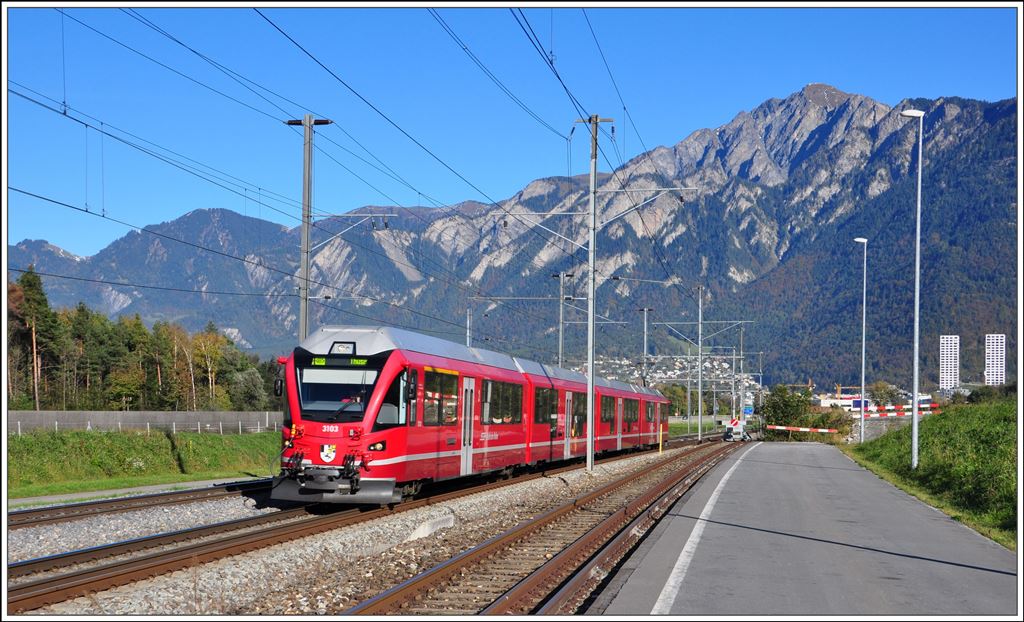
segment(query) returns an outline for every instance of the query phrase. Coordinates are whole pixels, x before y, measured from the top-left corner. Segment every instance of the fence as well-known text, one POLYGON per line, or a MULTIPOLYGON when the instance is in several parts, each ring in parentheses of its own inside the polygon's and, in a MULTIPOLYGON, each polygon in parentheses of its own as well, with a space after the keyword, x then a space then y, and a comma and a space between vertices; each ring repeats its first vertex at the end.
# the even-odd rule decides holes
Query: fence
POLYGON ((20 434, 34 430, 64 431, 71 430, 123 431, 133 430, 150 432, 154 431, 187 432, 206 434, 239 434, 281 430, 282 413, 273 411, 246 412, 226 411, 197 411, 193 412, 163 411, 7 411, 7 435, 20 434))

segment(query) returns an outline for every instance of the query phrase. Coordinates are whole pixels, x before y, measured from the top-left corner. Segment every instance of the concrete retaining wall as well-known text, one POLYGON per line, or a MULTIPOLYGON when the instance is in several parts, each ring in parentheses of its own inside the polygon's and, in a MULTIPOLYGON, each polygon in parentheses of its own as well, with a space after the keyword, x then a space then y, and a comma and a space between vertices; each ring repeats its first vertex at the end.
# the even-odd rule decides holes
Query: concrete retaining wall
POLYGON ((244 412, 228 411, 207 411, 185 412, 161 411, 7 411, 7 434, 16 434, 41 429, 54 431, 67 430, 169 430, 174 432, 227 433, 247 433, 281 429, 282 412, 274 411, 244 412))

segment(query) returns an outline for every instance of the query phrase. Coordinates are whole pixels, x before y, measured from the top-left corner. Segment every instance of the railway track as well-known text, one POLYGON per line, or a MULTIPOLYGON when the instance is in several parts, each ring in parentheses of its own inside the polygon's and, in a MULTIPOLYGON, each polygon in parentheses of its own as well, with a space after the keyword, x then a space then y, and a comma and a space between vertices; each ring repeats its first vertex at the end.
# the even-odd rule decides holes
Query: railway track
MULTIPOLYGON (((347 611, 345 615, 389 614, 394 615, 529 614, 551 599, 557 589, 594 559, 606 567, 621 559, 656 519, 704 473, 740 445, 736 444, 714 443, 652 466, 642 475, 630 475, 522 524, 347 611), (605 555, 593 556, 599 550, 606 550, 605 555)), ((554 600, 557 613, 573 613, 568 603, 584 600, 604 570, 590 565, 592 573, 582 572, 574 588, 554 600)))
POLYGON ((180 504, 269 491, 272 484, 271 478, 247 482, 233 483, 197 489, 141 495, 111 499, 8 512, 8 530, 58 523, 105 514, 150 508, 156 506, 180 504))
MULTIPOLYGON (((123 585, 146 578, 319 533, 433 504, 442 504, 450 500, 496 488, 581 468, 579 464, 569 464, 557 468, 405 502, 392 508, 361 508, 347 509, 323 516, 299 517, 301 512, 308 512, 308 508, 297 508, 276 513, 124 542, 25 561, 8 566, 9 578, 26 577, 33 573, 54 573, 40 578, 8 585, 8 609, 13 612, 26 611, 73 598, 123 585), (111 561, 83 569, 56 573, 86 562, 105 559, 201 537, 205 540, 158 552, 111 561), (279 522, 296 517, 300 518, 284 524, 267 526, 257 531, 236 532, 260 523, 279 522)), ((628 455, 603 459, 614 460, 632 456, 628 455)), ((686 439, 678 444, 691 444, 686 439)))

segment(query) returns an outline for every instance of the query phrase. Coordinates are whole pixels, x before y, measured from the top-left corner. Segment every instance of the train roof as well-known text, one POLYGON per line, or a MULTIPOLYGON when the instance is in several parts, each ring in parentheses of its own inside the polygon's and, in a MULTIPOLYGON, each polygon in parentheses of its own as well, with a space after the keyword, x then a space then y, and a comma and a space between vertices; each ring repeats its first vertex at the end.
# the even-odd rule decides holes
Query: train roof
MULTIPOLYGON (((454 342, 408 330, 385 326, 330 325, 321 327, 306 338, 299 346, 313 354, 323 355, 329 353, 333 344, 338 341, 355 343, 355 355, 367 356, 396 349, 407 350, 490 366, 528 374, 575 382, 586 383, 586 376, 578 372, 484 349, 470 347, 454 342)), ((662 396, 656 389, 595 377, 594 385, 656 396, 662 396)))

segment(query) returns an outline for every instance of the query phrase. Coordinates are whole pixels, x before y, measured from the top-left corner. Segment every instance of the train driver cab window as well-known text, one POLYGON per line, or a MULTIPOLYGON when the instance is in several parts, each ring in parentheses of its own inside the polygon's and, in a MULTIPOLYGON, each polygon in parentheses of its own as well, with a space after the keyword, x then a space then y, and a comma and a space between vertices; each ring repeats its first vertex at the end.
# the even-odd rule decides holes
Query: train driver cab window
POLYGON ((407 416, 407 403, 402 399, 406 392, 407 374, 403 371, 396 376, 385 395, 379 410, 372 431, 376 431, 405 425, 407 416))

